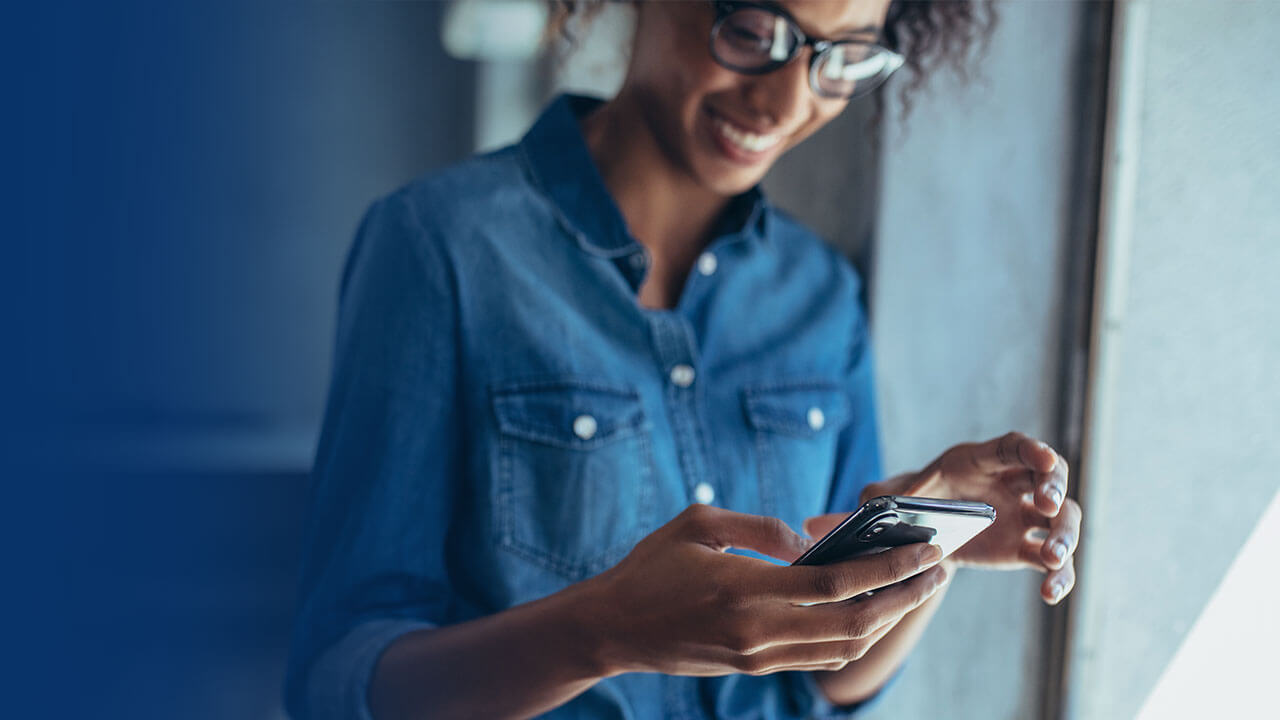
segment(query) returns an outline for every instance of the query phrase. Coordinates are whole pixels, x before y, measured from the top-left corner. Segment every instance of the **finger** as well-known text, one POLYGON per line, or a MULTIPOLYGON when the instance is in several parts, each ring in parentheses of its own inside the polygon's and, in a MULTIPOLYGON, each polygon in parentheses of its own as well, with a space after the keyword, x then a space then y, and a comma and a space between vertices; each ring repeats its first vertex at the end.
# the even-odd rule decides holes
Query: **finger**
POLYGON ((1037 475, 1034 471, 1028 470, 1020 470, 1006 473, 1003 477, 1005 487, 1012 496, 1021 498, 1030 495, 1035 491, 1037 475))
POLYGON ((707 505, 694 504, 681 513, 682 530, 692 539, 720 551, 735 548, 749 549, 788 562, 794 561, 811 544, 811 540, 797 533, 778 518, 741 513, 707 505))
POLYGON ((1018 555, 1021 561, 1036 570, 1046 573, 1049 569, 1045 560, 1045 541, 1043 537, 1028 536, 1024 537, 1020 545, 1018 555))
POLYGON ((1050 522, 1050 528, 1042 555, 1047 567, 1055 569, 1062 567, 1074 553, 1078 544, 1082 514, 1080 507, 1074 500, 1067 499, 1062 506, 1061 510, 1050 522))
MULTIPOLYGON (((940 565, 896 586, 876 592, 871 598, 795 609, 810 614, 811 632, 775 636, 775 641, 742 654, 751 658, 748 665, 758 671, 776 672, 788 669, 812 669, 814 665, 843 664, 858 659, 896 626, 903 616, 917 608, 935 594, 947 581, 946 572, 940 565)), ((795 629, 795 620, 787 624, 788 629, 795 629)))
POLYGON ((1024 496, 1019 507, 1019 517, 1023 525, 1029 528, 1037 528, 1047 531, 1040 537, 1047 537, 1047 532, 1052 526, 1053 518, 1047 516, 1036 507, 1029 496, 1024 496))
POLYGON ((727 664, 740 672, 751 675, 761 675, 794 670, 835 670, 843 668, 849 662, 862 656, 871 643, 867 640, 849 640, 814 643, 805 643, 781 645, 754 653, 734 655, 727 664))
POLYGON ((794 670, 840 670, 850 662, 861 659, 894 625, 889 624, 868 637, 848 640, 787 644, 769 648, 757 653, 737 656, 731 664, 744 672, 757 675, 794 670))
POLYGON ((883 552, 826 565, 763 568, 764 581, 773 596, 794 603, 827 603, 847 600, 868 591, 884 587, 908 578, 936 564, 941 558, 941 550, 936 546, 924 542, 889 549, 883 552))
POLYGON ((928 601, 949 580, 944 566, 936 565, 909 579, 875 591, 872 595, 841 602, 797 608, 777 616, 783 627, 772 636, 780 643, 796 643, 848 640, 873 637, 883 628, 894 625, 905 615, 928 601))
POLYGON ((1057 455, 1047 444, 1033 439, 1019 432, 1011 432, 997 438, 978 444, 957 445, 957 450, 973 469, 985 473, 994 473, 1017 469, 1026 469, 1043 473, 1050 472, 1057 461, 1057 455))
POLYGON ((1072 590, 1076 579, 1073 560, 1069 558, 1061 568, 1050 573, 1042 583, 1041 588, 1042 597, 1048 604, 1055 605, 1062 601, 1072 590))
POLYGON ((1041 473, 1036 476, 1037 486, 1033 497, 1033 501, 1038 509, 1045 515, 1050 517, 1057 516, 1067 495, 1069 469, 1066 460, 1057 455, 1057 459, 1052 469, 1046 473, 1041 473))
POLYGON ((807 518, 803 524, 804 533, 810 537, 815 539, 824 537, 831 531, 851 515, 851 513, 830 513, 807 518))
POLYGON ((828 642, 811 645, 803 644, 793 647, 797 650, 792 651, 782 648, 767 651, 778 655, 769 659, 778 664, 767 672, 800 671, 835 671, 843 669, 848 663, 859 660, 898 624, 894 622, 885 625, 867 637, 853 640, 828 642), (803 659, 800 664, 789 664, 792 657, 798 657, 803 659), (810 653, 801 648, 819 648, 810 653), (810 656, 817 658, 815 663, 810 656), (830 655, 835 659, 827 659, 830 655))

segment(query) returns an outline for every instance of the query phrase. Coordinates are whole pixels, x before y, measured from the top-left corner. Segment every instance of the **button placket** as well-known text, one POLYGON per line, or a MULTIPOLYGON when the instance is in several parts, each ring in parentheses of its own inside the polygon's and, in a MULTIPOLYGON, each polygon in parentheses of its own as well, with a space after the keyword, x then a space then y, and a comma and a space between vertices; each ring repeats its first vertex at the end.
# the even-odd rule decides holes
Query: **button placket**
POLYGON ((659 363, 666 377, 667 391, 664 395, 676 449, 676 456, 685 485, 687 497, 697 503, 699 497, 715 498, 715 490, 709 482, 706 447, 698 407, 698 372, 696 368, 696 346, 688 320, 678 312, 665 312, 649 316, 659 363))

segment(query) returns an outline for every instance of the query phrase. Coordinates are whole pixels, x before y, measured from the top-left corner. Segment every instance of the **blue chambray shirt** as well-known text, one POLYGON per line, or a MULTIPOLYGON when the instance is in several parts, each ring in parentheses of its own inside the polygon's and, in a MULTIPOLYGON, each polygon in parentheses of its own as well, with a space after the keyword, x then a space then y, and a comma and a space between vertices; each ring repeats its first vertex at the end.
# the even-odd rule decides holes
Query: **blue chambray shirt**
MULTIPOLYGON (((857 276, 846 260, 792 218, 768 204, 757 187, 733 199, 672 310, 645 309, 636 301, 649 258, 630 233, 588 153, 577 119, 601 101, 564 94, 553 101, 520 142, 422 177, 373 205, 363 219, 343 273, 333 376, 315 463, 298 610, 286 685, 288 707, 297 719, 368 718, 367 691, 377 657, 395 638, 410 631, 466 621, 553 593, 614 565, 641 539, 696 501, 780 518, 796 529, 808 515, 856 509, 861 488, 880 477, 870 349, 857 276)), ((609 678, 547 716, 557 718, 826 718, 848 713, 827 703, 809 673, 789 672, 765 676, 683 677, 636 673, 609 678)))

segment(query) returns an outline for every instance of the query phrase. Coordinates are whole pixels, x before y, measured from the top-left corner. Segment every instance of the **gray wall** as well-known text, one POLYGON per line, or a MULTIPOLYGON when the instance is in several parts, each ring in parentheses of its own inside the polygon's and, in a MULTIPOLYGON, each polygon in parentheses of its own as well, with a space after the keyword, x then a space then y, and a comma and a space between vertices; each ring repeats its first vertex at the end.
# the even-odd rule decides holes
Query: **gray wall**
MULTIPOLYGON (((1082 103, 1075 90, 1075 53, 1081 38, 1083 4, 1068 2, 998 2, 999 22, 988 54, 977 63, 982 80, 966 89, 949 72, 933 76, 904 127, 891 120, 881 159, 883 169, 872 304, 886 469, 889 474, 920 468, 953 443, 990 438, 1014 428, 1056 442, 1062 311, 1061 267, 1069 244, 1090 239, 1068 236, 1075 112, 1082 103)), ((1039 716, 1048 651, 1043 644, 1047 614, 1037 592, 1041 576, 1030 571, 994 573, 966 570, 956 577, 944 603, 888 700, 872 718, 1027 718, 1039 716)))
MULTIPOLYGON (((1097 353, 1089 418, 1086 548, 1088 553, 1074 666, 1074 716, 1082 718, 1129 718, 1136 713, 1191 628, 1268 502, 1280 492, 1280 289, 1275 281, 1280 268, 1280 81, 1275 40, 1280 31, 1280 2, 1127 2, 1115 55, 1126 60, 1117 67, 1100 260, 1097 353)), ((1274 682, 1276 623, 1270 622, 1269 647, 1252 657, 1240 647, 1205 664, 1220 673, 1175 690, 1185 712, 1208 708, 1213 715, 1228 716, 1237 688, 1258 696, 1260 690, 1241 685, 1274 682)), ((1273 567, 1251 569, 1270 577, 1271 594, 1238 600, 1255 635, 1268 625, 1280 584, 1275 578, 1274 547, 1267 551, 1273 567)))

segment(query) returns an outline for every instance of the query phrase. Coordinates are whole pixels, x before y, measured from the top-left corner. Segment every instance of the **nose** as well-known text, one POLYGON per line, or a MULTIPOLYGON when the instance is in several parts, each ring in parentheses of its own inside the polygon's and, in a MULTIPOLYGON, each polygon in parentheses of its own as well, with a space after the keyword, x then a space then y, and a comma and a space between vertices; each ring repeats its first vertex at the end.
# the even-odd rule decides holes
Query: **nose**
POLYGON ((750 77, 746 92, 746 101, 758 117, 769 118, 773 127, 795 128, 804 123, 810 111, 813 96, 808 77, 812 47, 806 47, 785 65, 770 73, 750 77))

